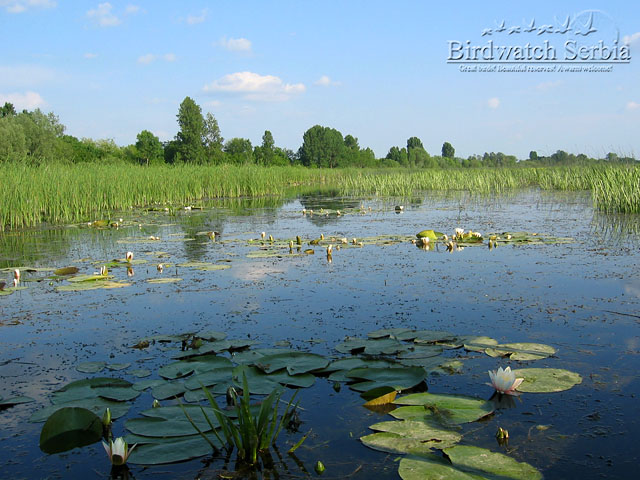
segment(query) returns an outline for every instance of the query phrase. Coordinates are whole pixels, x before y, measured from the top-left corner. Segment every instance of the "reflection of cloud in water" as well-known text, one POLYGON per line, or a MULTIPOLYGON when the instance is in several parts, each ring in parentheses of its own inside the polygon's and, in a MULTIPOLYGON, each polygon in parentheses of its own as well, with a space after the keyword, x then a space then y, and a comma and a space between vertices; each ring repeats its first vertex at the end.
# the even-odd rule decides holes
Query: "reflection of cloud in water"
POLYGON ((232 275, 237 279, 249 282, 253 282, 260 281, 271 278, 275 279, 282 278, 282 275, 286 273, 286 269, 284 269, 280 266, 276 267, 272 265, 268 265, 255 262, 248 262, 246 263, 241 263, 235 264, 231 270, 232 275))
POLYGON ((640 298, 640 281, 636 280, 637 281, 632 281, 626 285, 624 289, 626 294, 627 294, 640 298))

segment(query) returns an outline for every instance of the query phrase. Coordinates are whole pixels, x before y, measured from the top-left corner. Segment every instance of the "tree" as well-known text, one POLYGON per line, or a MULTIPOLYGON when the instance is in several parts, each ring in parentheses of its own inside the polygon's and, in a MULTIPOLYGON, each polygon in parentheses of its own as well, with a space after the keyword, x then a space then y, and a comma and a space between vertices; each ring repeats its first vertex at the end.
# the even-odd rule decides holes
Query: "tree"
POLYGON ((137 152, 137 158, 139 162, 146 165, 164 163, 164 154, 162 144, 157 136, 148 130, 144 130, 137 135, 137 141, 135 145, 137 152))
POLYGON ((254 155, 256 163, 263 165, 270 165, 273 163, 275 154, 275 144, 272 133, 266 129, 262 137, 262 146, 257 146, 254 150, 254 155))
POLYGON ((0 108, 0 118, 4 117, 15 116, 16 112, 15 108, 13 104, 9 102, 5 102, 4 106, 0 108))
POLYGON ((225 144, 224 151, 227 155, 228 160, 232 163, 239 164, 248 164, 253 162, 253 150, 250 140, 241 138, 233 138, 225 144))
POLYGON ((410 137, 407 141, 407 151, 409 154, 412 149, 419 148, 424 150, 423 144, 419 138, 414 136, 415 137, 410 137))
POLYGON ((538 155, 537 151, 530 151, 529 156, 529 160, 530 160, 534 161, 538 159, 538 155))
POLYGON ((191 98, 187 96, 180 105, 177 117, 180 129, 176 136, 178 144, 177 153, 179 153, 181 161, 192 163, 203 163, 204 159, 204 151, 203 140, 205 132, 204 127, 204 121, 201 109, 191 98))
POLYGON ((344 156, 345 145, 342 135, 338 130, 327 127, 323 127, 319 125, 315 125, 306 131, 303 136, 303 143, 300 149, 299 154, 301 162, 306 166, 310 166, 334 168, 340 163, 344 156))
POLYGON ((455 154, 455 150, 453 146, 448 142, 444 142, 443 146, 442 147, 442 157, 451 159, 454 158, 455 154))
POLYGON ((222 163, 224 158, 223 149, 224 138, 221 135, 218 123, 214 116, 208 111, 204 120, 204 130, 203 141, 205 152, 206 161, 210 163, 218 164, 222 163))

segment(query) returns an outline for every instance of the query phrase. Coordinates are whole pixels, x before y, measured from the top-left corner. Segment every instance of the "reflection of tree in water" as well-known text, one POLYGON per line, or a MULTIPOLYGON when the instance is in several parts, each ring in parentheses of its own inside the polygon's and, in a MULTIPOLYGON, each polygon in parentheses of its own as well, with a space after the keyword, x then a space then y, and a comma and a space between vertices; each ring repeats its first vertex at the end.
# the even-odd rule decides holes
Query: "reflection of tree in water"
POLYGON ((257 198, 235 198, 217 199, 206 204, 203 211, 193 211, 185 215, 180 219, 179 224, 186 238, 195 238, 195 240, 183 242, 185 255, 189 261, 202 261, 209 250, 211 240, 205 235, 195 235, 200 232, 216 231, 224 238, 225 227, 229 222, 233 221, 233 217, 243 217, 242 222, 243 226, 247 226, 251 229, 264 230, 276 221, 278 210, 286 200, 282 197, 259 197, 257 198))
POLYGON ((356 209, 360 207, 361 203, 361 199, 357 199, 340 197, 338 191, 324 191, 321 193, 300 195, 299 200, 304 209, 309 210, 313 210, 313 215, 309 214, 307 218, 310 222, 319 227, 325 226, 331 224, 337 223, 339 219, 335 214, 335 210, 345 211, 349 209, 356 209), (330 215, 319 214, 322 209, 331 211, 330 215))

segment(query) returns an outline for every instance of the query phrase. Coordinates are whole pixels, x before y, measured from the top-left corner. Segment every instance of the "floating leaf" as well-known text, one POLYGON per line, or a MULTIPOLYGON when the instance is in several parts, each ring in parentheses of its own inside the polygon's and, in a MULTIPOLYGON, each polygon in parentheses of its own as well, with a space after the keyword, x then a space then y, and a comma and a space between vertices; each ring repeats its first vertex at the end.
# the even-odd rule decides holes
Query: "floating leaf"
POLYGON ((182 281, 182 278, 172 277, 161 277, 163 278, 159 278, 147 279, 146 282, 152 284, 163 284, 176 283, 182 281))
POLYGON ((216 384, 223 383, 231 383, 233 367, 224 367, 189 377, 184 383, 185 387, 191 390, 197 390, 201 389, 201 386, 209 387, 216 384))
POLYGON ((390 328, 388 329, 383 329, 374 331, 367 334, 369 338, 375 338, 373 339, 390 337, 393 338, 397 338, 397 335, 404 333, 409 333, 413 331, 408 328, 390 328))
POLYGON ((546 393, 557 392, 567 390, 582 382, 582 377, 577 373, 562 369, 548 368, 526 368, 522 369, 514 370, 515 377, 524 379, 517 390, 521 392, 532 393, 546 393))
POLYGON ((456 339, 455 335, 451 333, 446 331, 441 331, 421 330, 414 333, 413 342, 420 344, 432 344, 438 342, 450 342, 456 339))
POLYGON ((53 274, 59 276, 72 275, 78 273, 79 269, 77 267, 71 266, 69 267, 65 267, 54 270, 53 274))
POLYGON ((535 343, 509 343, 507 344, 501 344, 485 349, 485 353, 492 357, 507 357, 513 360, 518 360, 522 361, 543 359, 555 354, 556 350, 552 347, 548 345, 535 343))
POLYGON ((267 373, 272 373, 278 370, 285 368, 290 375, 294 375, 313 371, 323 369, 329 364, 329 360, 322 356, 316 354, 301 352, 290 351, 288 352, 269 355, 259 358, 254 364, 267 373))
POLYGON ((213 355, 203 355, 191 360, 192 359, 183 360, 166 365, 160 368, 157 372, 163 377, 169 379, 175 379, 189 375, 193 373, 201 373, 223 367, 231 366, 230 360, 225 357, 221 357, 213 355))
POLYGON ((106 364, 107 369, 111 370, 112 371, 118 371, 126 369, 132 364, 130 363, 115 363, 111 364, 106 364))
POLYGON ((461 337, 460 339, 463 343, 464 349, 468 351, 480 352, 484 352, 486 348, 491 348, 496 345, 498 345, 498 341, 490 337, 482 336, 468 336, 466 337, 461 337))
POLYGON ((422 440, 413 438, 406 438, 398 434, 386 432, 379 432, 363 436, 359 439, 366 446, 375 450, 392 453, 401 454, 411 453, 416 454, 423 454, 431 452, 431 444, 423 442, 422 440))
POLYGON ((55 404, 44 408, 33 413, 28 421, 35 423, 44 421, 54 413, 62 408, 69 407, 77 407, 84 408, 91 411, 100 417, 104 414, 105 409, 109 408, 111 413, 112 419, 120 418, 128 413, 130 406, 125 403, 112 401, 99 397, 93 397, 95 398, 73 400, 65 403, 55 404))
MULTIPOLYGON (((131 432, 135 434, 150 437, 178 437, 188 435, 193 435, 196 431, 193 426, 187 419, 182 411, 171 419, 167 419, 156 417, 148 417, 128 419, 125 423, 125 427, 131 432)), ((199 421, 194 419, 198 427, 204 432, 210 431, 211 429, 206 421, 199 421)), ((210 419, 214 425, 216 425, 215 414, 210 419)))
MULTIPOLYGON (((133 369, 135 370, 130 370, 127 372, 128 374, 138 378, 142 378, 147 377, 151 375, 151 371, 148 369, 133 369)), ((131 387, 135 388, 135 384, 131 387)))
MULTIPOLYGON (((414 439, 431 448, 437 448, 441 449, 452 446, 459 442, 462 437, 461 433, 447 429, 442 428, 423 420, 406 420, 402 421, 387 421, 374 424, 369 427, 373 430, 394 434, 406 439, 414 439)), ((413 453, 408 451, 404 453, 413 453)))
POLYGON ((101 371, 106 367, 106 362, 102 361, 95 361, 93 362, 87 362, 81 363, 76 366, 76 370, 83 373, 96 373, 101 371))
POLYGON ((435 230, 429 229, 417 233, 416 236, 418 238, 428 238, 432 240, 436 240, 442 237, 444 233, 438 232, 433 231, 435 230))
POLYGON ((84 408, 69 407, 60 409, 50 416, 43 427, 40 437, 40 447, 43 452, 50 454, 59 453, 94 443, 100 440, 102 436, 102 423, 101 418, 94 413, 84 408))
POLYGON ((396 398, 394 403, 398 405, 405 405, 410 407, 402 407, 390 412, 396 418, 409 419, 431 417, 443 422, 456 424, 472 422, 493 412, 494 408, 493 403, 478 398, 459 395, 455 395, 424 393, 416 393, 396 398))
POLYGON ((152 388, 152 395, 155 399, 159 400, 163 400, 176 397, 181 395, 185 392, 186 388, 184 384, 180 383, 174 383, 164 382, 163 384, 157 385, 152 388))
MULTIPOLYGON (((132 464, 153 465, 164 464, 184 461, 206 455, 211 453, 211 447, 207 441, 199 435, 188 436, 175 438, 169 443, 153 443, 141 444, 134 450, 129 458, 128 462, 132 464)), ((208 435, 208 437, 215 446, 223 447, 214 435, 208 435)))
POLYGON ((415 367, 397 368, 399 367, 379 368, 359 368, 351 370, 346 374, 349 378, 367 380, 367 382, 351 385, 351 388, 358 391, 364 391, 383 386, 388 386, 400 391, 408 389, 422 382, 426 377, 427 373, 423 368, 415 367))
POLYGON ((398 355, 397 359, 416 359, 427 358, 437 356, 443 353, 443 348, 439 345, 417 345, 410 348, 406 351, 398 355))
POLYGON ((473 446, 467 446, 457 445, 443 450, 445 454, 456 468, 477 474, 485 473, 490 477, 497 477, 505 479, 532 480, 542 479, 542 474, 536 469, 527 463, 523 462, 519 462, 514 459, 503 454, 490 451, 486 449, 473 446))
POLYGON ((4 399, 0 396, 0 408, 5 408, 20 404, 29 403, 36 401, 33 398, 25 396, 16 396, 4 399))
POLYGON ((395 399, 397 395, 397 391, 391 387, 381 387, 365 392, 364 391, 361 395, 364 399, 369 400, 363 405, 367 407, 385 405, 392 403, 395 399))

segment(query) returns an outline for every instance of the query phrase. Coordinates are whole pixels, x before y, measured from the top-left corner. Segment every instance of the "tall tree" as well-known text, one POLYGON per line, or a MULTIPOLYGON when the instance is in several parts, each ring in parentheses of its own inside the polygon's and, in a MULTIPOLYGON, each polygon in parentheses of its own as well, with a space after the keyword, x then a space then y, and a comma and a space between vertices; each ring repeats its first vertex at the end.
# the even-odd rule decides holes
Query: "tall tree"
POLYGON ((443 146, 442 147, 442 157, 451 159, 454 158, 455 154, 455 150, 453 146, 448 142, 444 142, 443 146))
POLYGON ((412 149, 419 148, 424 150, 423 144, 419 138, 414 136, 415 137, 410 137, 407 141, 407 151, 409 154, 412 149))
POLYGON ((153 164, 164 163, 163 148, 161 143, 158 137, 148 130, 144 130, 137 135, 137 141, 135 145, 137 152, 137 157, 139 162, 146 165, 153 164))
POLYGON ((217 164, 222 163, 224 155, 223 152, 223 146, 224 140, 221 134, 217 120, 209 111, 204 118, 204 132, 203 141, 205 152, 207 162, 217 164))
POLYGON ((11 116, 15 116, 16 114, 17 113, 13 104, 9 102, 5 102, 4 106, 0 108, 0 118, 5 117, 11 116))
POLYGON ((225 145, 224 150, 227 156, 227 158, 231 163, 240 164, 248 164, 253 162, 253 151, 250 139, 238 138, 231 138, 225 145))
POLYGON ((192 163, 203 163, 204 159, 204 149, 203 142, 204 132, 204 121, 201 109, 194 100, 187 96, 180 105, 177 117, 180 129, 176 136, 178 143, 178 152, 182 161, 192 163))
POLYGON ((303 165, 310 166, 334 168, 340 163, 344 156, 345 145, 342 135, 338 130, 327 127, 323 127, 319 125, 315 125, 306 131, 303 136, 303 144, 300 148, 299 154, 303 165))

